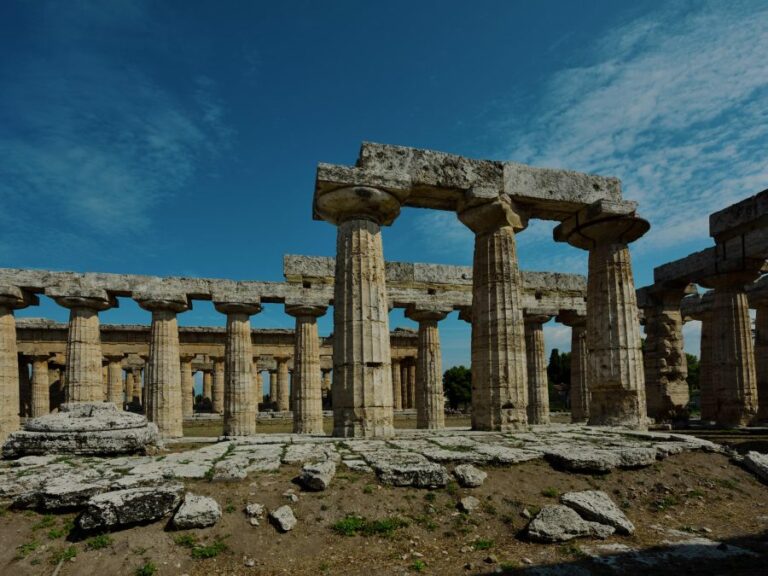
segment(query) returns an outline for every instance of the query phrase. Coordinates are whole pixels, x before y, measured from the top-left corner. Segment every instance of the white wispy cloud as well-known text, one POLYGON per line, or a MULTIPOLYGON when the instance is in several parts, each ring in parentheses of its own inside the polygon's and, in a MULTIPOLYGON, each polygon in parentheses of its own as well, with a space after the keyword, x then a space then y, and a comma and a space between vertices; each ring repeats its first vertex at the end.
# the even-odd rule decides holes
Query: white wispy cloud
POLYGON ((6 211, 0 217, 11 243, 22 243, 34 239, 42 241, 51 229, 73 236, 73 242, 115 235, 134 236, 150 224, 152 211, 160 202, 171 198, 194 177, 200 157, 216 153, 231 142, 232 132, 226 125, 224 109, 216 96, 216 85, 204 76, 189 78, 189 98, 174 92, 162 78, 153 77, 150 67, 138 68, 113 40, 127 30, 151 29, 139 2, 117 2, 108 4, 83 2, 68 4, 66 11, 52 2, 39 11, 39 20, 33 20, 29 43, 0 74, 3 87, 1 118, 5 128, 0 134, 0 190, 6 211), (17 218, 22 207, 25 218, 17 218))

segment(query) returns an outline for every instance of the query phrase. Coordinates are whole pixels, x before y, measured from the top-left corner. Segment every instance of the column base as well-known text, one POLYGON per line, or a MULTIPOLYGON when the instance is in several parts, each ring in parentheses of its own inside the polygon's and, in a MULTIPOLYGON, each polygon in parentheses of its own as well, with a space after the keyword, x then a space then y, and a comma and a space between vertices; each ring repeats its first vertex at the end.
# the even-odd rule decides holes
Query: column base
POLYGON ((333 436, 347 438, 372 438, 391 437, 395 435, 395 431, 392 421, 392 411, 381 409, 382 414, 377 414, 373 410, 367 409, 365 415, 358 415, 353 410, 345 409, 338 409, 334 411, 334 423, 333 436), (388 411, 388 415, 383 413, 388 411))
POLYGON ((622 426, 642 430, 647 429, 648 425, 647 418, 639 417, 645 410, 641 410, 639 394, 635 391, 623 389, 615 389, 599 390, 591 389, 590 414, 588 425, 593 426, 622 426))

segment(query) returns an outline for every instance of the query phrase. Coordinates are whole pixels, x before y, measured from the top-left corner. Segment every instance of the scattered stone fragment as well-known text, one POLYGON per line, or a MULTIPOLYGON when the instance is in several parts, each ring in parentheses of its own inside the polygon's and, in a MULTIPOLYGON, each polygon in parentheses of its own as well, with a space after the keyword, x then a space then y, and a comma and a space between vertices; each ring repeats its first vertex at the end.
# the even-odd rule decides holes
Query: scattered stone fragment
POLYGON ((222 513, 221 508, 215 500, 209 497, 188 493, 187 492, 181 505, 175 514, 172 521, 174 528, 181 529, 202 528, 212 526, 221 518, 222 513))
POLYGON ((476 497, 472 496, 464 496, 459 502, 459 509, 464 512, 468 513, 472 512, 480 506, 480 501, 476 497))
POLYGON ((524 508, 521 512, 520 514, 523 518, 530 519, 532 515, 531 515, 530 511, 526 508, 524 508))
POLYGON ((524 564, 531 565, 533 564, 533 560, 529 558, 525 557, 524 556, 521 560, 524 564))
POLYGON ((488 564, 494 564, 498 561, 496 556, 492 554, 489 554, 484 560, 484 562, 488 564))
POLYGON ((382 483, 395 486, 411 486, 419 488, 435 488, 447 486, 449 478, 447 470, 440 464, 425 461, 414 463, 386 463, 373 465, 382 483))
POLYGON ((297 525, 297 520, 292 509, 288 505, 284 505, 272 511, 268 514, 270 519, 281 532, 286 532, 291 530, 297 525))
POLYGON ((261 504, 257 503, 250 503, 246 506, 245 511, 247 517, 252 518, 258 518, 263 516, 265 508, 265 506, 261 504))
POLYGON ((456 477, 459 484, 463 487, 473 488, 481 486, 487 477, 487 473, 470 464, 460 464, 454 470, 454 474, 456 477))
POLYGON ((594 536, 601 538, 606 538, 614 532, 614 527, 583 520, 575 510, 562 505, 551 505, 543 508, 533 519, 527 527, 527 535, 531 540, 539 542, 563 542, 577 537, 594 536))
POLYGON ((297 502, 299 499, 298 495, 291 489, 289 489, 282 494, 282 496, 286 498, 292 502, 297 502))
POLYGON ((106 484, 102 482, 90 482, 77 479, 63 474, 60 478, 52 479, 39 489, 22 493, 13 500, 13 508, 34 508, 42 510, 62 510, 78 508, 82 507, 94 496, 107 490, 106 484))
POLYGON ((184 488, 182 484, 169 484, 160 486, 128 489, 96 495, 88 501, 86 509, 80 516, 77 521, 78 526, 86 531, 99 528, 109 528, 156 520, 172 512, 180 503, 184 488))
POLYGON ((331 460, 327 460, 322 462, 305 464, 302 468, 298 480, 305 489, 315 491, 322 491, 328 488, 336 472, 336 464, 331 460))
POLYGON ((577 492, 568 492, 561 496, 561 503, 575 510, 585 519, 613 526, 618 533, 629 535, 633 534, 635 530, 634 525, 604 491, 590 490, 577 492))
POLYGON ((759 478, 765 482, 768 482, 768 454, 764 454, 753 451, 749 451, 743 458, 743 465, 759 478))
POLYGON ((256 563, 254 559, 248 557, 244 557, 243 564, 244 562, 244 566, 249 567, 255 567, 256 563))

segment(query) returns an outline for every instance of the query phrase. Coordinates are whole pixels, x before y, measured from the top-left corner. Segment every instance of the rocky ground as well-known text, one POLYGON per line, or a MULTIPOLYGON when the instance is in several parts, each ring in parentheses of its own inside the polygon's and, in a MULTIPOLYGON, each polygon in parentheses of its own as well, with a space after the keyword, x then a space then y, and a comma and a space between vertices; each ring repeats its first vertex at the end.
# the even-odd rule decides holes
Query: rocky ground
POLYGON ((271 434, 235 441, 177 445, 153 456, 106 459, 46 456, 3 462, 0 466, 0 497, 5 503, 0 521, 0 574, 190 574, 540 574, 670 574, 695 572, 699 574, 763 574, 768 552, 768 492, 757 476, 768 471, 768 462, 754 454, 741 462, 722 452, 720 445, 693 436, 556 425, 523 433, 500 434, 453 431, 428 434, 402 430, 392 441, 349 440, 271 434))

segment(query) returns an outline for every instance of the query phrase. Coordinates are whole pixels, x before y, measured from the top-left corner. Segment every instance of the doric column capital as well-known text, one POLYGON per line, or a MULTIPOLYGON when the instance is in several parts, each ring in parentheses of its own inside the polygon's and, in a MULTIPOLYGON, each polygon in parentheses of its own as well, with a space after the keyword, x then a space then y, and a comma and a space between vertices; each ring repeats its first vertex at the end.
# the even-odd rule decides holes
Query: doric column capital
POLYGON ((49 353, 39 353, 28 356, 32 362, 44 362, 42 361, 48 362, 53 359, 53 354, 49 353))
POLYGON ((15 286, 5 285, 0 285, 0 306, 12 309, 20 309, 32 305, 39 305, 38 297, 33 294, 23 290, 15 286))
POLYGON ((459 309, 459 319, 464 321, 472 325, 472 310, 471 306, 467 307, 463 307, 459 309))
POLYGON ((104 355, 104 359, 105 359, 107 363, 122 362, 124 358, 124 354, 111 354, 107 355, 104 355))
POLYGON ((228 294, 223 294, 213 293, 213 302, 216 310, 224 314, 246 314, 250 316, 260 313, 262 309, 260 298, 255 296, 228 294))
POLYGON ((541 325, 549 321, 554 315, 548 314, 533 313, 529 314, 524 312, 524 322, 527 324, 537 324, 541 325))
POLYGON ((414 305, 409 305, 405 312, 406 317, 417 322, 430 321, 442 321, 453 309, 446 307, 425 307, 414 305))
POLYGON ((327 306, 310 304, 286 304, 285 309, 286 314, 297 318, 302 317, 321 317, 327 312, 327 306))
POLYGON ((400 212, 401 202, 399 198, 392 193, 381 189, 365 186, 352 186, 327 191, 319 194, 315 201, 315 211, 322 219, 337 225, 350 220, 369 220, 381 225, 390 225, 396 219, 400 212))
POLYGON ((134 300, 138 303, 141 308, 151 312, 166 310, 178 313, 190 309, 191 305, 186 294, 162 291, 148 291, 146 292, 136 292, 133 296, 134 300))
POLYGON ((564 242, 581 249, 589 250, 600 244, 607 243, 618 243, 627 244, 640 238, 649 230, 650 224, 644 219, 635 214, 637 203, 629 201, 600 200, 583 208, 562 222, 554 229, 553 234, 555 241, 564 242))
POLYGON ((61 306, 71 309, 80 308, 101 311, 118 306, 117 300, 103 289, 97 288, 77 286, 53 286, 45 289, 45 294, 53 299, 61 306))
POLYGON ((557 322, 572 328, 579 328, 586 327, 586 314, 575 310, 561 310, 559 314, 555 317, 557 322))
POLYGON ((184 354, 180 354, 180 362, 185 363, 190 363, 195 359, 196 355, 194 354, 182 353, 184 354))
POLYGON ((476 234, 484 234, 506 226, 512 227, 515 232, 523 231, 528 225, 528 215, 506 195, 499 196, 497 192, 480 189, 473 189, 465 193, 465 197, 459 206, 457 214, 460 221, 468 227, 476 234))

